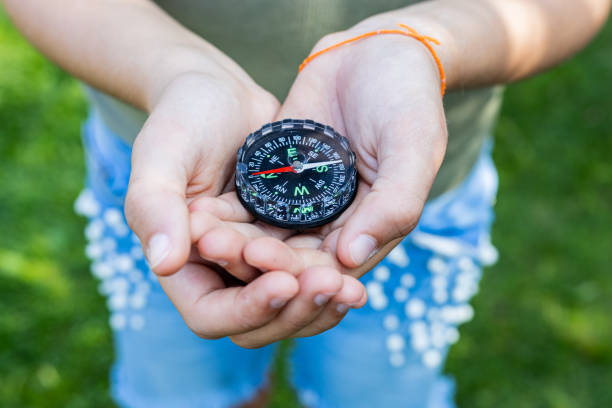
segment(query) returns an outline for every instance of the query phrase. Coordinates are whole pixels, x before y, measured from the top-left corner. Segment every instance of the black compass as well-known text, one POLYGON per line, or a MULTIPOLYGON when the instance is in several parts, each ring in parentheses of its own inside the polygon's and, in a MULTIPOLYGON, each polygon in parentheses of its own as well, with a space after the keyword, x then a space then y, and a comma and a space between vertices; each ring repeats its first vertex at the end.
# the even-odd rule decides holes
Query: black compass
POLYGON ((356 194, 357 177, 354 154, 347 139, 336 132, 332 128, 310 120, 287 119, 268 124, 248 136, 245 143, 238 152, 236 171, 236 190, 241 202, 248 211, 261 221, 283 228, 300 230, 320 226, 334 220, 350 205, 356 194))

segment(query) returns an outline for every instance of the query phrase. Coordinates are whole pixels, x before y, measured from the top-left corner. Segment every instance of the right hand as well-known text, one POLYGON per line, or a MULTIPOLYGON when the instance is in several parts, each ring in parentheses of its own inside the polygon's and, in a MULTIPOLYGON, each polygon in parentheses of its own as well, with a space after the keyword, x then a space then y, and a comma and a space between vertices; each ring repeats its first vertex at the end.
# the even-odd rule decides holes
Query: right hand
POLYGON ((278 108, 278 101, 270 94, 251 82, 239 81, 236 76, 230 73, 215 75, 191 72, 177 75, 160 92, 145 124, 134 142, 132 153, 132 168, 125 206, 126 217, 129 225, 140 239, 150 266, 157 275, 169 275, 175 272, 187 262, 191 246, 187 203, 200 196, 218 196, 233 176, 236 152, 248 134, 271 120, 278 108))

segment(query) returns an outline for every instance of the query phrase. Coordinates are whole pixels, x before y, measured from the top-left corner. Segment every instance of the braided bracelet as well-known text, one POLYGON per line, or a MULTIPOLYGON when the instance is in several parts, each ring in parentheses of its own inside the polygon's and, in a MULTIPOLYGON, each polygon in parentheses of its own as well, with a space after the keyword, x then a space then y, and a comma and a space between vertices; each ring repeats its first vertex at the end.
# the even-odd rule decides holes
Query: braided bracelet
POLYGON ((317 52, 307 57, 302 63, 299 68, 299 72, 301 72, 307 64, 317 57, 336 48, 365 38, 377 35, 390 34, 397 34, 411 37, 419 41, 425 45, 432 55, 440 72, 441 86, 441 95, 444 96, 446 87, 446 76, 440 60, 430 43, 430 42, 436 45, 440 45, 439 41, 434 38, 426 36, 423 36, 407 25, 399 23, 398 26, 405 30, 397 29, 386 29, 368 32, 346 40, 342 41, 317 52))

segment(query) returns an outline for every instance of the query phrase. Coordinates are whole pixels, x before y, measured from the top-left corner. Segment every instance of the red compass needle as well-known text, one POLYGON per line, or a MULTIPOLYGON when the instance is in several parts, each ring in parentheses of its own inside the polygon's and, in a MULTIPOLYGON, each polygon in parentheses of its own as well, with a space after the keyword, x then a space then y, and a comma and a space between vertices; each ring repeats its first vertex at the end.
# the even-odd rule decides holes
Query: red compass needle
POLYGON ((278 173, 290 172, 297 173, 297 172, 293 167, 289 166, 288 166, 286 167, 285 167, 274 169, 253 173, 250 175, 254 176, 263 174, 278 173))

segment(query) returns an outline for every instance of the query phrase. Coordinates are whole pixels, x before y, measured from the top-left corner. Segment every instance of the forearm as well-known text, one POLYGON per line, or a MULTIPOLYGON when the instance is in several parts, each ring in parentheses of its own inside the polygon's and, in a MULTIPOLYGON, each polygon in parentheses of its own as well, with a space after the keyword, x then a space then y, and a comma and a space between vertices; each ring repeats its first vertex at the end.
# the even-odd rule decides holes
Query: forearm
POLYGON ((434 47, 439 55, 447 75, 447 84, 450 89, 475 87, 510 82, 529 76, 555 65, 571 56, 585 46, 604 24, 610 9, 611 0, 433 0, 375 16, 357 25, 356 30, 391 27, 400 22, 413 27, 422 34, 437 38, 442 45, 434 47))
POLYGON ((16 25, 30 41, 51 59, 69 72, 96 87, 144 110, 150 110, 164 87, 176 76, 186 72, 199 72, 216 76, 231 76, 248 81, 248 76, 230 59, 214 47, 179 24, 148 0, 61 0, 49 1, 27 0, 3 0, 7 11, 16 25))

